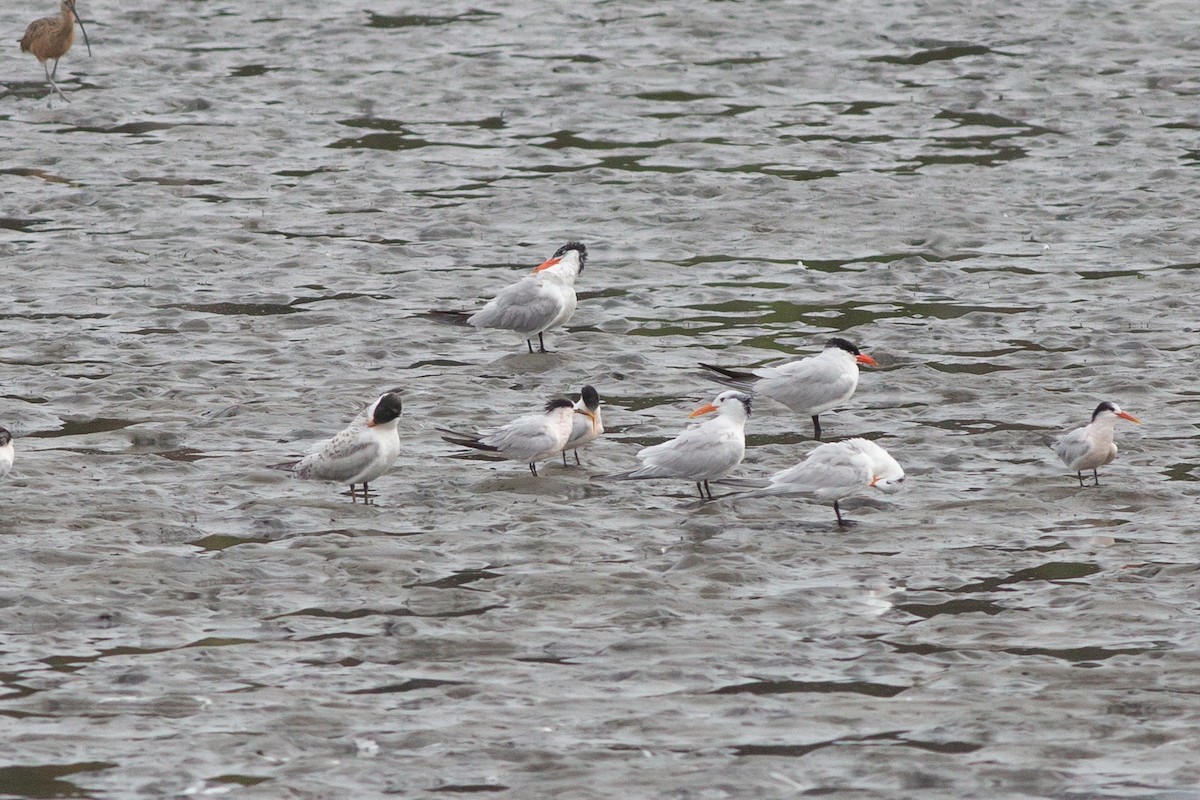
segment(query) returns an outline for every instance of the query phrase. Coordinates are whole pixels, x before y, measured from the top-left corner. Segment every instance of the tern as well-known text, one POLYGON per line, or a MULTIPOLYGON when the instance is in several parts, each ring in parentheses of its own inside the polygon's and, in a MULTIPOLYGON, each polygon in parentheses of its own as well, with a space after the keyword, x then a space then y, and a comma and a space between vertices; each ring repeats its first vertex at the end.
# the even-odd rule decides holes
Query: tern
POLYGON ((1120 409, 1114 402, 1105 401, 1100 403, 1094 411, 1089 424, 1066 433, 1051 445, 1057 454, 1070 470, 1076 471, 1080 486, 1084 487, 1083 470, 1093 470, 1094 485, 1099 485, 1098 468, 1113 461, 1119 451, 1113 440, 1115 423, 1118 418, 1141 424, 1138 418, 1120 409))
POLYGON ((574 404, 576 414, 573 418, 573 424, 571 434, 562 451, 563 464, 567 465, 566 451, 572 449, 577 465, 581 463, 577 450, 593 441, 605 432, 600 410, 600 398, 597 390, 591 385, 582 386, 580 399, 574 404))
POLYGON ((870 356, 863 353, 852 342, 840 337, 833 337, 826 341, 824 350, 819 354, 783 364, 747 370, 737 370, 701 363, 701 367, 716 374, 706 376, 720 383, 770 398, 812 419, 815 439, 821 439, 820 414, 848 400, 855 392, 859 378, 859 364, 877 366, 877 362, 870 356))
POLYGON ((606 476, 610 479, 621 480, 671 478, 685 479, 695 483, 701 498, 714 499, 708 482, 725 477, 743 460, 745 449, 744 425, 751 412, 751 397, 743 391, 729 390, 721 393, 711 402, 700 407, 690 414, 691 419, 717 411, 717 416, 687 428, 675 438, 657 445, 644 448, 636 454, 643 466, 635 470, 606 476))
POLYGON ((557 250, 552 257, 535 268, 532 274, 506 287, 477 312, 438 311, 437 315, 461 318, 478 330, 491 328, 515 331, 525 338, 529 352, 533 354, 532 337, 537 336, 540 352, 547 352, 543 336, 545 332, 562 325, 570 319, 576 309, 577 298, 573 283, 583 271, 587 257, 586 246, 579 242, 570 242, 557 250))
POLYGON ((12 435, 8 429, 0 427, 0 478, 5 477, 10 471, 14 463, 15 452, 12 435))
POLYGON ((317 445, 313 452, 290 467, 297 477, 337 482, 349 484, 351 499, 356 502, 355 485, 362 483, 364 500, 368 498, 369 482, 381 476, 398 459, 400 444, 397 426, 402 409, 401 395, 393 392, 379 397, 354 419, 349 426, 331 438, 317 445))
POLYGON ((873 488, 889 493, 897 491, 903 486, 905 474, 898 462, 883 448, 872 441, 860 438, 819 445, 800 463, 766 478, 766 485, 756 489, 731 495, 728 499, 781 495, 804 495, 822 501, 832 500, 838 524, 843 527, 847 525, 840 512, 840 501, 873 488))
POLYGON ((545 406, 544 412, 523 416, 501 427, 470 433, 443 428, 438 428, 444 440, 450 443, 494 454, 499 457, 527 463, 535 478, 538 474, 536 462, 552 458, 562 452, 571 435, 574 416, 584 413, 577 410, 571 401, 563 398, 551 399, 545 406))

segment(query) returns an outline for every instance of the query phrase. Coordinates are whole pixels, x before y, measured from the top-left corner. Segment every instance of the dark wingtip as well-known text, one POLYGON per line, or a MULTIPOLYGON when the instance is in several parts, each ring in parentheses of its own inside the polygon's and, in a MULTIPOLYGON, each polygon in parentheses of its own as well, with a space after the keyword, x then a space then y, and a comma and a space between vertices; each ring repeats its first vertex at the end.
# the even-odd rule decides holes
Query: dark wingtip
POLYGON ((0 446, 4 446, 10 443, 13 439, 11 432, 6 428, 0 427, 0 446))

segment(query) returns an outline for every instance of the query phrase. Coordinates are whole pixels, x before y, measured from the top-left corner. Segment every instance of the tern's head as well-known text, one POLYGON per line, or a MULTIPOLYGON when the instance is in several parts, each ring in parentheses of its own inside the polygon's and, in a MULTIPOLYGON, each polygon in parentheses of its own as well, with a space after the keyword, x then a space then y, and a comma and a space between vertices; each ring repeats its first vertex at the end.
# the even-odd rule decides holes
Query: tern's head
POLYGON ((400 394, 392 392, 380 397, 367 411, 368 427, 388 423, 398 418, 402 412, 402 404, 400 394))
POLYGON ((575 273, 582 273, 587 257, 586 246, 579 242, 570 242, 557 250, 552 257, 534 269, 535 273, 563 264, 567 266, 575 266, 575 273))
POLYGON ((870 440, 859 438, 846 440, 845 444, 851 447, 864 455, 869 459, 871 466, 871 480, 869 485, 886 493, 892 493, 900 490, 903 486, 906 477, 903 469, 897 461, 882 447, 870 440))
POLYGON ((751 415, 752 398, 749 394, 734 390, 728 390, 721 393, 711 402, 702 406, 691 413, 689 417, 695 417, 714 412, 719 412, 723 414, 737 414, 745 418, 751 415))
POLYGON ((12 442, 13 438, 9 430, 0 426, 0 447, 6 446, 12 442))
POLYGON ((581 398, 586 408, 591 411, 596 411, 600 404, 600 397, 597 390, 592 385, 584 385, 581 391, 581 398))
POLYGON ((564 398, 555 398, 548 401, 545 406, 545 412, 550 415, 559 409, 574 409, 574 405, 572 401, 564 398))
POLYGON ((1140 420, 1131 414, 1122 410, 1115 403, 1108 401, 1104 401, 1097 406, 1092 416, 1092 421, 1094 422, 1103 417, 1118 417, 1135 423, 1140 424, 1140 420))
POLYGON ((877 366, 877 362, 870 356, 861 352, 858 347, 845 338, 839 337, 832 337, 826 341, 825 345, 826 349, 835 348, 843 351, 851 355, 858 364, 877 366))

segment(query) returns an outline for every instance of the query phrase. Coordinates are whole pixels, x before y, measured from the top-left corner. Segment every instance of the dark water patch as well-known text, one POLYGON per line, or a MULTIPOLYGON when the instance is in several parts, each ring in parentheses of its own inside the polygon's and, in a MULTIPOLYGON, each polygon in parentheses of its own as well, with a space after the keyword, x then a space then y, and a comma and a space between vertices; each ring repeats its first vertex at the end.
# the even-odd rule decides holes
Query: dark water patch
POLYGON ((145 421, 110 418, 92 418, 94 419, 72 420, 65 421, 61 428, 51 431, 37 431, 26 434, 26 438, 55 438, 109 432, 122 429, 145 421))
POLYGON ((467 586, 471 583, 482 580, 488 580, 503 577, 501 573, 492 572, 485 569, 471 569, 457 572, 447 577, 432 581, 411 583, 406 585, 405 588, 425 587, 430 588, 457 588, 467 586))
POLYGON ((492 610, 506 607, 503 603, 483 606, 425 614, 416 612, 408 608, 385 609, 365 608, 342 610, 311 607, 275 616, 269 619, 279 619, 300 616, 346 620, 359 619, 372 616, 412 617, 429 618, 451 618, 482 615, 492 610))
POLYGON ((964 754, 974 752, 982 748, 982 744, 966 741, 934 741, 906 738, 901 731, 885 733, 843 737, 836 739, 798 745, 744 745, 734 748, 733 753, 738 756, 770 756, 801 757, 813 752, 827 747, 847 745, 858 745, 880 743, 903 747, 909 747, 931 752, 950 754, 964 754))
MULTIPOLYGON (((51 173, 39 168, 25 168, 18 167, 14 168, 6 168, 0 169, 0 174, 7 174, 25 177, 35 177, 50 183, 78 186, 78 184, 70 179, 51 173)), ((12 221, 0 218, 0 228, 11 227, 4 223, 12 221)))
POLYGON ((994 52, 988 46, 965 44, 950 44, 929 47, 906 56, 879 56, 868 58, 868 62, 878 62, 902 65, 922 65, 938 61, 954 60, 959 58, 984 55, 994 52))
POLYGON ((212 179, 166 176, 147 176, 134 178, 133 181, 137 183, 152 183, 165 186, 201 186, 222 184, 220 180, 212 179))
POLYGON ((807 170, 783 167, 773 164, 746 164, 729 167, 721 167, 712 171, 719 173, 740 173, 761 174, 793 181, 811 181, 838 177, 841 173, 835 170, 828 169, 816 170, 807 170))
POLYGON ((445 26, 460 22, 479 22, 501 16, 497 13, 476 9, 470 9, 462 13, 455 15, 418 15, 414 14, 394 15, 379 14, 373 11, 368 11, 368 27, 387 29, 396 29, 445 26))
POLYGON ((31 233, 33 227, 51 222, 52 220, 44 218, 26 218, 0 217, 0 229, 12 230, 24 233, 31 233))
POLYGON ((1085 280, 1102 280, 1114 278, 1119 278, 1138 277, 1144 274, 1140 271, 1131 269, 1109 270, 1095 270, 1079 269, 1074 272, 1085 280))
POLYGON ((307 177, 318 174, 327 173, 338 173, 347 171, 342 167, 326 167, 324 166, 311 169, 300 169, 280 170, 271 174, 282 177, 307 177))
POLYGON ((879 264, 888 265, 910 259, 917 259, 923 262, 932 264, 941 263, 951 263, 983 257, 979 254, 958 252, 945 254, 925 251, 883 253, 852 259, 807 259, 803 261, 805 268, 825 272, 835 272, 843 270, 848 266, 860 264, 879 264))
POLYGON ((987 112, 966 112, 947 110, 943 110, 934 117, 938 119, 947 119, 957 122, 960 126, 983 127, 989 127, 1005 129, 1016 129, 1020 132, 1012 135, 1025 136, 1039 136, 1047 134, 1060 134, 1061 132, 1053 129, 987 112))
POLYGON ((264 303, 242 303, 221 302, 206 304, 187 303, 179 304, 171 304, 163 307, 196 312, 209 313, 226 316, 249 316, 256 317, 302 313, 304 309, 295 308, 292 304, 264 303))
POLYGON ((1172 481, 1195 482, 1200 481, 1200 475, 1197 475, 1197 471, 1200 466, 1200 462, 1183 462, 1167 465, 1162 471, 1168 481, 1172 481))
POLYGON ((800 693, 849 693, 888 698, 893 697, 911 688, 910 686, 900 686, 859 681, 811 681, 781 680, 775 681, 761 680, 721 687, 708 694, 743 694, 766 695, 800 693))
POLYGON ((209 782, 216 784, 230 784, 245 787, 255 786, 273 779, 266 776, 256 776, 236 774, 225 774, 209 779, 209 782))
POLYGON ((924 154, 916 156, 913 160, 916 164, 898 167, 895 171, 899 173, 910 173, 926 166, 941 165, 969 165, 989 167, 996 166, 1026 157, 1027 151, 1023 148, 1012 145, 997 147, 988 152, 991 142, 985 138, 976 139, 946 140, 938 140, 943 147, 969 149, 982 152, 975 152, 971 154, 957 155, 924 154))
POLYGON ((0 683, 8 692, 0 696, 0 702, 18 699, 29 696, 40 690, 32 688, 20 683, 23 677, 20 673, 0 673, 0 683))
POLYGON ((261 64, 251 64, 233 69, 230 73, 230 77, 236 78, 260 76, 277 70, 279 68, 274 68, 261 64))
POLYGON ((399 683, 394 683, 381 686, 349 691, 347 694, 356 695, 375 695, 380 694, 403 693, 444 686, 453 686, 464 685, 463 681, 458 681, 431 679, 410 679, 399 683))
POLYGON ((509 787, 502 784, 449 784, 444 786, 434 787, 427 790, 431 792, 444 793, 460 793, 464 794, 479 793, 486 793, 508 791, 509 787))
POLYGON ((1097 564, 1086 562, 1049 562, 1041 565, 1016 571, 1006 576, 983 579, 977 582, 954 587, 936 587, 934 591, 945 591, 959 593, 976 593, 993 591, 1003 586, 1030 581, 1041 581, 1054 582, 1080 579, 1100 572, 1101 568, 1097 564))
POLYGON ((565 666, 577 666, 578 662, 569 659, 564 657, 542 656, 530 656, 528 657, 518 657, 513 660, 524 663, 565 666))
POLYGON ((209 552, 219 552, 243 544, 264 544, 271 543, 270 539, 258 537, 240 537, 229 535, 214 534, 188 542, 188 544, 209 552))
POLYGON ((303 296, 295 299, 288 306, 300 306, 315 303, 349 300, 364 298, 382 301, 396 299, 392 295, 376 293, 346 292, 339 292, 331 295, 303 296))
POLYGON ((173 328, 155 327, 143 328, 125 332, 129 335, 137 336, 160 335, 176 335, 180 334, 180 330, 173 328))
MULTIPOLYGON (((368 149, 390 151, 401 151, 436 146, 436 143, 417 137, 408 133, 376 133, 357 137, 340 139, 326 146, 332 149, 368 149)), ((447 146, 454 146, 474 148, 481 148, 486 146, 478 145, 444 143, 447 146)))
POLYGON ((572 149, 591 150, 642 149, 655 149, 677 143, 669 139, 630 141, 617 141, 588 138, 570 130, 562 130, 551 133, 519 138, 530 140, 545 140, 534 143, 536 146, 552 150, 572 149))
POLYGON ((119 766, 114 762, 97 761, 66 764, 46 764, 34 766, 15 765, 0 767, 0 791, 6 797, 31 798, 57 798, 90 797, 91 793, 73 783, 61 779, 67 776, 81 773, 107 770, 119 766))
POLYGON ((895 608, 910 614, 927 619, 942 615, 955 615, 977 613, 982 613, 988 615, 996 615, 1009 609, 989 601, 973 599, 959 599, 937 604, 923 604, 915 603, 897 604, 895 608))
POLYGON ((1085 647, 1065 648, 1018 647, 1003 648, 1003 652, 1020 656, 1046 656, 1066 661, 1079 666, 1085 666, 1093 662, 1100 662, 1117 656, 1130 655, 1139 655, 1149 652, 1155 652, 1158 648, 1152 647, 1118 648, 1108 648, 1097 646, 1083 646, 1085 647))
POLYGON ((77 132, 111 134, 139 135, 172 129, 181 125, 181 123, 170 123, 162 122, 143 121, 120 124, 112 126, 76 126, 59 130, 55 133, 66 133, 77 132))
POLYGON ((721 97, 719 95, 705 94, 699 94, 678 90, 668 90, 666 91, 657 91, 637 93, 634 97, 641 99, 658 102, 691 102, 721 97))

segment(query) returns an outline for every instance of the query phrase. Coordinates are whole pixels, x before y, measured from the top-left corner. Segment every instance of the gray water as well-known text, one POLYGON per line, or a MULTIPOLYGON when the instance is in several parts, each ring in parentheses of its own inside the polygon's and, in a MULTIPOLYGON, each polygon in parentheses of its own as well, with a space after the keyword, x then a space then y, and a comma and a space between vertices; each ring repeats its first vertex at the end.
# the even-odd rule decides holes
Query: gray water
MULTIPOLYGON (((0 533, 0 794, 4 797, 779 797, 1200 798, 1196 418, 1200 35, 1192 3, 935 3, 643 2, 398 4, 80 1, 94 56, 77 43, 57 72, 71 103, 48 104, 39 64, 12 45, 0 81, 2 315, 0 421, 19 438, 0 533), (867 435, 887 447, 910 473, 905 493, 845 503, 853 527, 839 531, 828 506, 788 498, 695 506, 686 482, 610 483, 593 477, 633 467, 638 447, 670 438, 718 388, 698 375, 697 360, 743 366, 814 353, 838 332, 878 359, 846 406, 821 418, 828 439, 867 435), (569 468, 457 459, 432 428, 499 424, 589 382, 599 387, 610 432, 569 468), (533 356, 517 336, 439 324, 429 310, 473 308, 574 238, 590 247, 578 313, 533 356), (403 391, 402 454, 370 505, 350 503, 342 487, 293 480, 268 466, 296 457, 389 388, 403 391), (1146 422, 1117 428, 1120 457, 1083 491, 1041 439, 1082 423, 1107 398, 1146 422)), ((736 477, 757 477, 797 462, 812 448, 809 422, 763 399, 748 426, 749 452, 736 477)), ((8 39, 55 5, 45 1, 3 11, 8 39)))

